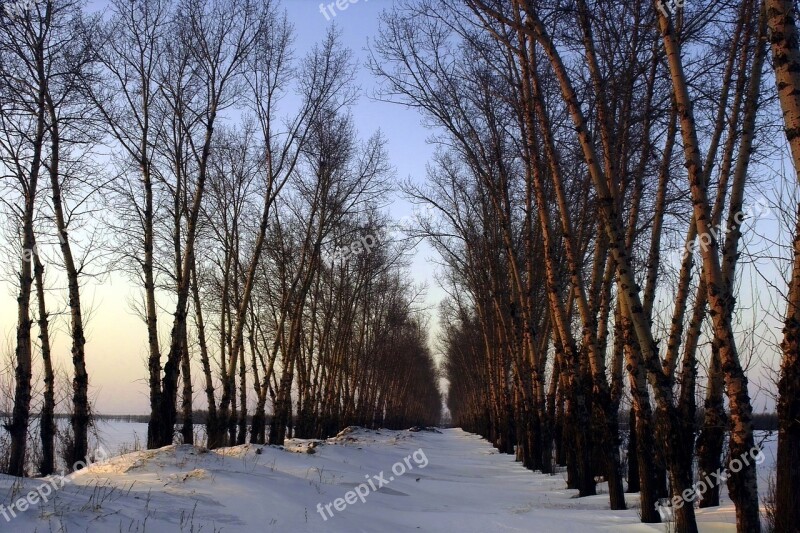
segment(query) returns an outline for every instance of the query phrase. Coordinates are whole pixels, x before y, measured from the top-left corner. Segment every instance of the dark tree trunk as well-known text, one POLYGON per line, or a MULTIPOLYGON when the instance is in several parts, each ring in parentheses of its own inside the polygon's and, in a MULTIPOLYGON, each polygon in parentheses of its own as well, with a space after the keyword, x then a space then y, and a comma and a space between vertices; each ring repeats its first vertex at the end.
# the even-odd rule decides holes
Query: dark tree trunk
POLYGON ((184 341, 183 353, 181 363, 182 385, 182 427, 181 431, 183 443, 193 445, 194 441, 193 402, 193 390, 191 374, 191 363, 187 340, 184 341))
POLYGON ((780 380, 778 385, 779 393, 778 406, 779 428, 775 494, 775 532, 796 531, 800 522, 800 205, 799 203, 797 223, 794 245, 794 267, 782 345, 783 357, 780 380))
POLYGON ((642 406, 641 418, 637 417, 636 424, 636 456, 629 459, 636 463, 636 469, 639 475, 637 482, 640 488, 641 520, 645 523, 657 523, 661 522, 660 514, 656 511, 656 503, 660 497, 667 495, 663 489, 664 483, 664 474, 655 464, 654 451, 655 447, 654 430, 652 423, 652 415, 649 400, 645 401, 642 406))
POLYGON ((240 359, 239 369, 240 373, 240 406, 238 420, 238 433, 235 443, 239 445, 246 443, 247 428, 247 387, 246 372, 247 368, 245 362, 245 351, 244 346, 242 346, 239 353, 240 359))
POLYGON ((52 364, 49 331, 49 316, 46 309, 44 286, 44 268, 38 255, 33 253, 35 279, 39 311, 38 326, 39 326, 45 386, 42 409, 40 416, 40 436, 42 444, 42 456, 39 470, 40 476, 47 476, 53 474, 55 470, 55 435, 56 431, 54 415, 55 404, 54 385, 54 373, 52 364))
POLYGON ((627 446, 627 493, 636 493, 640 491, 639 469, 638 456, 638 446, 636 416, 635 410, 632 407, 629 412, 629 430, 627 446))
MULTIPOLYGON (((711 366, 709 370, 709 382, 704 407, 704 415, 703 426, 697 441, 698 478, 702 480, 721 469, 724 440, 727 427, 727 418, 724 407, 722 370, 718 350, 712 348, 711 366)), ((720 488, 719 483, 713 483, 701 497, 699 508, 705 508, 720 505, 720 488)))
POLYGON ((274 412, 270 428, 269 437, 269 445, 283 445, 286 438, 287 427, 290 422, 291 389, 292 377, 290 361, 284 361, 285 367, 282 374, 280 385, 274 408, 274 412))

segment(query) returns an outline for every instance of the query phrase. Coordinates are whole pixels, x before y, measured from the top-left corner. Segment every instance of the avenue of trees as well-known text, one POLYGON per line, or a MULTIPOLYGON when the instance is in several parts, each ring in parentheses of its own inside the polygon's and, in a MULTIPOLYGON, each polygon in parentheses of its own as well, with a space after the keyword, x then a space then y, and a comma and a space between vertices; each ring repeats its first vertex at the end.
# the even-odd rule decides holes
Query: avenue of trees
MULTIPOLYGON (((450 296, 442 308, 446 376, 450 383, 448 403, 454 423, 487 437, 501 452, 514 453, 528 468, 548 473, 565 464, 569 486, 583 496, 596 495, 598 479, 607 482, 611 509, 626 509, 625 491, 640 492, 642 522, 661 522, 658 503, 687 493, 703 507, 720 505, 719 482, 694 495, 693 485, 726 467, 732 459, 758 454, 746 368, 750 360, 739 318, 741 258, 746 244, 756 164, 767 165, 788 139, 795 163, 789 186, 800 176, 800 55, 794 2, 750 0, 709 2, 481 0, 406 0, 387 11, 372 51, 371 69, 382 79, 382 98, 419 109, 436 129, 439 149, 425 185, 408 183, 407 195, 436 213, 419 219, 417 234, 428 239, 441 255, 450 296), (620 430, 620 410, 630 404, 629 437, 620 430)), ((771 505, 775 531, 796 531, 800 509, 798 338, 800 323, 800 233, 796 231, 793 250, 772 251, 794 267, 785 280, 771 279, 786 295, 776 311, 785 317, 779 385, 780 430, 776 490, 771 505)), ((756 461, 751 459, 726 479, 740 532, 761 531, 756 461)), ((693 503, 671 506, 676 531, 697 532, 693 503)), ((798 209, 791 198, 780 198, 779 207, 793 221, 798 209)))
MULTIPOLYGON (((689 494, 701 508, 718 506, 726 488, 735 506, 738 532, 797 531, 800 523, 800 113, 800 39, 797 2, 786 0, 400 0, 388 4, 368 49, 368 66, 379 87, 374 97, 421 113, 437 148, 426 178, 403 183, 403 194, 422 208, 406 239, 398 239, 384 212, 395 179, 382 134, 361 138, 349 111, 358 99, 357 65, 334 26, 307 55, 295 53, 291 26, 277 3, 267 0, 111 0, 103 15, 94 15, 78 0, 43 0, 18 13, 0 13, 0 206, 18 304, 2 471, 16 476, 52 473, 59 461, 72 464, 89 453, 91 359, 84 332, 90 315, 83 287, 112 270, 137 286, 149 397, 148 448, 196 442, 195 408, 204 410, 205 442, 210 449, 247 442, 280 444, 288 437, 326 438, 350 424, 394 428, 438 423, 441 407, 439 373, 428 345, 427 322, 408 272, 409 244, 425 238, 440 256, 442 372, 449 382, 447 404, 454 424, 481 435, 531 469, 550 474, 565 466, 569 488, 590 497, 606 482, 610 509, 626 509, 626 493, 639 492, 642 522, 660 523, 659 503, 689 494), (781 323, 779 346, 767 347, 742 316, 764 321, 743 273, 758 263, 748 246, 755 228, 754 191, 784 179, 772 204, 790 244, 772 234, 764 283, 779 298, 769 304, 781 323), (751 378, 755 359, 774 372, 779 428, 774 494, 758 494, 751 378), (51 340, 52 316, 62 300, 71 349, 68 395, 59 391, 51 340), (723 483, 692 488, 744 457, 723 483), (57 411, 69 411, 69 428, 58 440, 57 411), (758 357, 774 349, 776 360, 758 357)), ((698 532, 694 503, 671 507, 676 532, 698 532)))

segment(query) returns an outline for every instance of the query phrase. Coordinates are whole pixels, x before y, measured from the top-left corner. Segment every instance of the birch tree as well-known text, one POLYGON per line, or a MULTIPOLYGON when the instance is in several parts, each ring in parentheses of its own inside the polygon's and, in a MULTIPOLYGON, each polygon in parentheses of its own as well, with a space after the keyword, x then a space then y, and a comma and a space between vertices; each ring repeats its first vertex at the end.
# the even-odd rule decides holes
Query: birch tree
MULTIPOLYGON (((775 525, 776 531, 788 531, 795 527, 800 519, 800 511, 797 504, 797 490, 800 485, 800 277, 800 205, 798 205, 793 246, 793 259, 788 293, 782 346, 783 356, 778 391, 779 438, 776 471, 775 525)), ((800 180, 800 91, 800 39, 796 19, 796 6, 792 2, 780 0, 765 0, 766 17, 771 31, 771 48, 779 99, 783 113, 784 126, 798 180, 800 180)))

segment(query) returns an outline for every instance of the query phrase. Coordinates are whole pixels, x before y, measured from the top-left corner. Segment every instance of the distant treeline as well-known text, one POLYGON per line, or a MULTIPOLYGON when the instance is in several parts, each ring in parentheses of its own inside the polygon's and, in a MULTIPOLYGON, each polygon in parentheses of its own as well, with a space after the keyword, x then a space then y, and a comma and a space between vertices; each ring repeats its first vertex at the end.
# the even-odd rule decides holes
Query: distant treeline
MULTIPOLYGON (((149 415, 125 414, 94 414, 92 418, 96 421, 135 423, 148 423, 149 419, 149 415)), ((207 411, 204 410, 200 411, 195 411, 193 417, 194 424, 205 424, 207 420, 207 411)), ((71 414, 65 413, 54 414, 54 419, 69 419, 71 414)), ((4 412, 0 412, 0 417, 5 418, 9 418, 11 414, 4 412)), ((177 424, 183 424, 182 416, 178 416, 177 424)), ((32 413, 31 418, 39 418, 39 413, 32 413)), ((252 417, 248 415, 248 424, 252 422, 252 417)), ((267 421, 271 422, 271 415, 267 415, 267 421)))
MULTIPOLYGON (((759 431, 777 431, 778 427, 778 417, 777 413, 762 413, 760 414, 753 414, 753 420, 754 430, 759 431)), ((126 415, 100 414, 95 414, 93 418, 97 421, 119 422, 134 423, 147 423, 149 419, 149 415, 140 415, 130 414, 126 415)), ((194 412, 193 421, 196 424, 205 424, 207 420, 207 411, 203 410, 194 412)), ((621 410, 619 416, 620 424, 620 428, 624 430, 628 430, 629 410, 621 410)), ((56 414, 55 419, 68 419, 70 414, 56 414)), ((697 415, 698 420, 702 421, 704 414, 703 409, 699 408, 697 415)), ((439 427, 448 428, 459 427, 455 424, 441 424, 439 427)), ((0 417, 6 418, 10 416, 9 413, 1 412, 0 417)), ((177 423, 182 425, 183 421, 180 415, 177 423)), ((248 416, 248 426, 252 421, 252 416, 248 416)), ((271 415, 267 415, 267 422, 271 422, 271 415)), ((32 416, 37 419, 38 414, 32 416)))
MULTIPOLYGON (((149 420, 149 415, 103 415, 99 414, 94 416, 96 420, 115 422, 141 423, 147 424, 149 420)), ((193 411, 193 424, 206 424, 208 419, 208 412, 205 410, 193 411)), ((183 417, 179 413, 176 424, 181 425, 183 424, 183 417)), ((249 426, 252 422, 252 416, 247 416, 247 422, 249 426)), ((267 423, 271 422, 271 415, 267 415, 267 423)))

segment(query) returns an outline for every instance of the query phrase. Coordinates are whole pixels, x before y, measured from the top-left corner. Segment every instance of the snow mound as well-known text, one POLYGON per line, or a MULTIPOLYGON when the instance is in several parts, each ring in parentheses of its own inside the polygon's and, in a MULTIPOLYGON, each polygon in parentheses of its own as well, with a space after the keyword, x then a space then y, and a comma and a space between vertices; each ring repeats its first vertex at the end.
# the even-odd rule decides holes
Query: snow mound
POLYGON ((204 469, 196 468, 188 472, 182 473, 178 473, 170 474, 169 478, 174 481, 185 482, 189 480, 201 480, 206 479, 210 477, 209 473, 204 469))
POLYGON ((409 432, 429 432, 442 434, 440 430, 434 427, 425 427, 415 426, 413 427, 408 429, 409 432))
POLYGON ((124 474, 133 470, 142 469, 152 466, 162 467, 177 462, 185 461, 189 458, 208 453, 207 449, 186 445, 173 445, 157 449, 134 452, 109 459, 105 462, 93 464, 76 475, 98 474, 124 474))
POLYGON ((409 430, 404 430, 370 429, 358 426, 349 426, 339 432, 335 437, 329 438, 326 442, 330 444, 355 445, 376 444, 391 445, 395 445, 399 442, 413 438, 413 433, 409 430))
POLYGON ((284 449, 289 452, 298 453, 312 454, 316 453, 316 449, 317 447, 325 444, 325 441, 313 439, 287 439, 284 444, 284 449))

